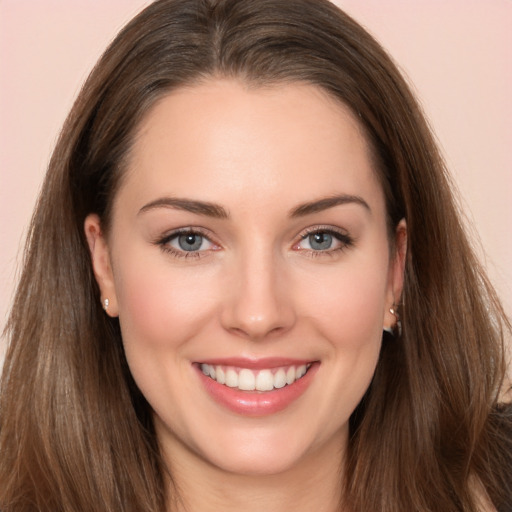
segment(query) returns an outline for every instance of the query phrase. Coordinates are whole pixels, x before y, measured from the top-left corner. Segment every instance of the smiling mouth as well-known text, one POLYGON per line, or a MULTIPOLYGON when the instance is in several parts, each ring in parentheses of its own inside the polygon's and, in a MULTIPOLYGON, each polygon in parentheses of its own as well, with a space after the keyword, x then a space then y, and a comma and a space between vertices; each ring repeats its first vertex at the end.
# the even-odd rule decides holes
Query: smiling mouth
POLYGON ((283 388, 294 383, 303 377, 311 367, 312 363, 297 365, 292 365, 275 368, 257 370, 232 366, 214 365, 203 363, 199 365, 203 374, 220 384, 243 391, 253 391, 266 392, 283 388))

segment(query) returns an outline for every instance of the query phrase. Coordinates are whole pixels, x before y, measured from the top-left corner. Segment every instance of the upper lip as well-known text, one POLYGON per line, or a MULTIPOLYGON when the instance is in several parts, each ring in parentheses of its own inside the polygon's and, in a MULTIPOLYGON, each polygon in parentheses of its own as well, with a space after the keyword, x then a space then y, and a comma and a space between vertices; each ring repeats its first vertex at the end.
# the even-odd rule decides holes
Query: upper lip
POLYGON ((198 364, 206 364, 214 366, 228 366, 258 370, 261 369, 269 369, 287 366, 297 366, 306 365, 315 362, 315 360, 307 359, 300 359, 281 357, 249 358, 239 357, 231 357, 227 358, 214 358, 198 361, 198 364))

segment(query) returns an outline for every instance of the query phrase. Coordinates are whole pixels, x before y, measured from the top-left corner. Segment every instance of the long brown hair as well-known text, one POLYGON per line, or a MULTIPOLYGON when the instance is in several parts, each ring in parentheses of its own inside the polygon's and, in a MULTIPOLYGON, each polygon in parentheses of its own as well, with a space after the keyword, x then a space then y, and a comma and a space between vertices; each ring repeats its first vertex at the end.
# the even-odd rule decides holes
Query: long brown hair
POLYGON ((103 55, 84 86, 64 126, 52 158, 30 228, 23 271, 7 328, 9 344, 2 377, 0 404, 0 508, 4 511, 164 511, 167 498, 161 461, 149 407, 130 376, 123 352, 118 322, 103 313, 82 228, 86 215, 95 211, 108 231, 111 207, 137 125, 150 106, 170 90, 214 77, 236 77, 256 86, 300 81, 316 85, 353 109, 366 133, 386 198, 390 230, 405 216, 408 226, 408 250, 401 313, 403 331, 392 340, 385 340, 372 384, 351 419, 345 490, 347 504, 352 511, 475 511, 479 509, 472 482, 478 482, 499 510, 512 510, 512 417, 499 402, 506 372, 504 339, 511 326, 471 249, 463 229, 443 163, 417 102, 387 54, 363 28, 326 0, 160 0, 150 5, 124 28, 103 55))

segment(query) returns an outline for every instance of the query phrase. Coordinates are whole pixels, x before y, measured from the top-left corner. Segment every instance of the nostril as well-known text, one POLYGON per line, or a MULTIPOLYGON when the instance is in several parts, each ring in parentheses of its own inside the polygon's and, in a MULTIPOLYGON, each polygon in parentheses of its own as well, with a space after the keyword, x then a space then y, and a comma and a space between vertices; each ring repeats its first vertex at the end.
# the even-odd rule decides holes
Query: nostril
POLYGON ((284 317, 275 316, 274 318, 254 317, 245 321, 235 317, 232 322, 228 323, 225 322, 225 328, 237 336, 255 340, 259 340, 270 337, 273 337, 285 332, 294 324, 294 318, 290 321, 284 317))

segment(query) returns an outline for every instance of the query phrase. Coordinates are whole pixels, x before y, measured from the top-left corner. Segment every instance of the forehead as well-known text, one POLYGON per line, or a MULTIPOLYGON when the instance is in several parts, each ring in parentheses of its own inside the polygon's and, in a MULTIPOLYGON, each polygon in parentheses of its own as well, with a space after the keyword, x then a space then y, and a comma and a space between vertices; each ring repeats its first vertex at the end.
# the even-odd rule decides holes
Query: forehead
POLYGON ((251 192, 249 199, 255 200, 280 191, 283 200, 306 201, 312 197, 340 193, 380 192, 380 188, 363 130, 350 110, 318 87, 305 84, 288 84, 269 87, 250 87, 236 80, 213 80, 196 86, 177 89, 159 100, 150 110, 139 125, 131 151, 123 186, 148 200, 156 193, 181 196, 200 195, 202 200, 218 202, 251 192))

